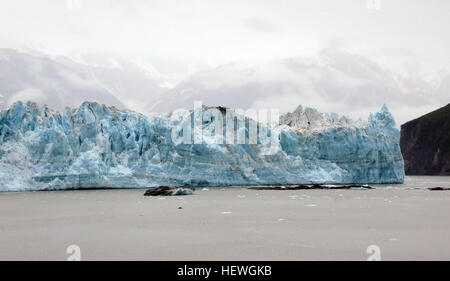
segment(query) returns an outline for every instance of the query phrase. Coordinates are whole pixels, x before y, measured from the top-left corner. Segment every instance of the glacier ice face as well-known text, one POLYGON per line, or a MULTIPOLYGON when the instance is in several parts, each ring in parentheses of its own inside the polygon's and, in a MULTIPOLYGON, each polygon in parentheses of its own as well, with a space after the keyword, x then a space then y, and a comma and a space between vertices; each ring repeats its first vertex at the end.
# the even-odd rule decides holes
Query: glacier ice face
MULTIPOLYGON (((68 108, 62 113, 54 111, 48 107, 35 104, 18 102, 9 109, 1 112, 0 119, 0 191, 48 190, 86 188, 104 188, 170 186, 188 185, 193 186, 238 186, 261 185, 375 183, 402 183, 404 178, 404 167, 399 145, 399 131, 392 116, 386 107, 365 121, 355 122, 335 114, 323 114, 309 108, 301 108, 280 118, 280 125, 268 130, 270 136, 278 136, 270 144, 259 142, 255 144, 217 144, 208 134, 218 129, 213 121, 214 115, 208 114, 208 107, 199 110, 150 118, 134 112, 120 110, 95 103, 85 102, 78 108, 72 109, 68 108), (200 122, 203 133, 200 137, 201 144, 178 143, 173 137, 186 116, 200 122)), ((238 127, 248 137, 250 128, 257 123, 233 112, 232 118, 236 124, 248 121, 248 125, 238 127)), ((216 108, 222 115, 224 108, 216 108)), ((260 131, 266 127, 260 125, 260 131)))

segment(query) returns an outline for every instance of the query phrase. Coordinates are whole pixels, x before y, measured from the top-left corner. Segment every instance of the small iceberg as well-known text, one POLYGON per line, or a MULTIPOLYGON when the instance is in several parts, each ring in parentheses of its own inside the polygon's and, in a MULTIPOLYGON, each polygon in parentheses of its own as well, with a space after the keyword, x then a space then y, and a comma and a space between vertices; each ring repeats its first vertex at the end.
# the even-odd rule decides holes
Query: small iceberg
POLYGON ((151 189, 150 189, 145 192, 144 196, 177 196, 192 195, 195 190, 194 188, 180 187, 174 187, 163 186, 151 189))

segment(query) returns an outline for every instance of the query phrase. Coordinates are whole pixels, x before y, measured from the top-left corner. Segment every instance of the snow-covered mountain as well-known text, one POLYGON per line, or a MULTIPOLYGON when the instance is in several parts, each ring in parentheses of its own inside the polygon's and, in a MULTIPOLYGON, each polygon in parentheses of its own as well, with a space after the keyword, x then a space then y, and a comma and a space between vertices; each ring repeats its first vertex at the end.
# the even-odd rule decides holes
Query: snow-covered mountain
POLYGON ((156 74, 150 72, 139 65, 131 61, 115 57, 110 57, 98 55, 87 55, 75 61, 66 57, 58 57, 56 60, 71 68, 80 69, 94 81, 99 85, 117 98, 126 108, 140 112, 143 112, 147 104, 151 103, 159 99, 166 90, 159 85, 162 83, 161 78, 155 78, 156 74))
POLYGON ((438 93, 435 86, 416 77, 406 77, 396 74, 365 57, 342 50, 329 48, 322 51, 317 58, 293 58, 262 63, 252 62, 242 62, 223 65, 216 68, 199 72, 179 84, 165 94, 163 98, 148 105, 147 111, 166 112, 181 108, 192 109, 194 101, 201 101, 205 104, 226 106, 234 108, 278 108, 282 112, 294 111, 296 104, 307 104, 318 108, 323 111, 334 111, 354 117, 360 117, 365 116, 367 112, 376 111, 382 103, 388 104, 396 117, 401 122, 407 121, 412 117, 407 114, 416 110, 420 111, 445 103, 445 97, 438 93))
POLYGON ((6 108, 18 100, 31 101, 49 105, 53 108, 60 110, 67 106, 76 107, 85 101, 94 101, 147 114, 170 112, 180 108, 191 109, 196 101, 202 101, 205 105, 247 109, 252 108, 279 109, 282 114, 294 110, 296 104, 306 104, 326 112, 335 112, 357 118, 366 116, 368 112, 375 112, 382 103, 388 104, 399 125, 449 102, 450 75, 444 74, 430 82, 417 77, 400 75, 382 67, 366 57, 330 47, 321 51, 316 58, 308 58, 298 57, 266 62, 239 62, 222 65, 212 69, 204 69, 170 87, 174 81, 165 81, 171 76, 153 67, 148 68, 148 62, 134 61, 112 56, 102 55, 83 54, 76 57, 53 57, 37 52, 21 52, 9 49, 0 49, 0 109, 6 108))
POLYGON ((100 58, 91 59, 91 63, 77 62, 66 57, 58 57, 54 58, 38 53, 28 53, 10 49, 0 49, 0 108, 5 108, 17 101, 32 101, 48 105, 55 109, 62 110, 67 106, 72 107, 77 107, 85 101, 93 101, 115 106, 119 108, 128 108, 134 110, 140 110, 160 95, 162 91, 157 82, 153 79, 141 68, 130 62, 125 61, 111 60, 104 63, 99 62, 100 58))
POLYGON ((58 62, 46 57, 40 56, 36 56, 8 49, 0 49, 0 82, 1 106, 3 108, 11 105, 15 102, 20 100, 25 101, 33 101, 48 105, 61 110, 68 106, 79 106, 83 101, 90 100, 108 104, 123 108, 124 106, 117 98, 90 78, 84 71, 72 67, 68 67, 58 62))

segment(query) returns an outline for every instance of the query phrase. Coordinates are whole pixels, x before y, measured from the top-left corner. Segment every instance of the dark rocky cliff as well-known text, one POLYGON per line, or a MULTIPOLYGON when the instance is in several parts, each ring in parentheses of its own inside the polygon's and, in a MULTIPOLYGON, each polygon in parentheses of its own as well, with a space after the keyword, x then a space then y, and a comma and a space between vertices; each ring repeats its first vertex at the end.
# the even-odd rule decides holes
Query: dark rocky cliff
POLYGON ((405 163, 405 173, 408 175, 450 175, 450 103, 448 105, 414 120, 407 122, 401 126, 401 137, 400 144, 405 163))

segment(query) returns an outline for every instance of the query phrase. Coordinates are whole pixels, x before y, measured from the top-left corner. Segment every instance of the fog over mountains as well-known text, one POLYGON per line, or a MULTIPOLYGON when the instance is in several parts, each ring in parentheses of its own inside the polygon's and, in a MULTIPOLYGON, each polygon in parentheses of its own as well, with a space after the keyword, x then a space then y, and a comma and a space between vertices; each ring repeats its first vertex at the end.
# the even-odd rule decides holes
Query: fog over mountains
POLYGON ((56 109, 61 110, 67 106, 72 107, 77 107, 85 101, 95 101, 122 108, 128 108, 133 110, 142 111, 145 105, 161 94, 161 89, 157 84, 144 70, 129 62, 112 60, 102 63, 94 59, 89 63, 80 63, 66 57, 51 58, 42 54, 31 54, 9 49, 0 49, 0 89, 1 107, 4 108, 19 100, 25 101, 29 100, 43 104, 47 104, 56 109))
POLYGON ((34 101, 61 110, 66 106, 77 107, 84 101, 95 101, 120 108, 125 108, 146 114, 163 113, 182 108, 192 109, 194 101, 201 101, 207 105, 219 105, 234 108, 278 108, 282 113, 294 110, 300 104, 315 107, 322 111, 346 114, 354 118, 367 116, 368 112, 376 112, 384 102, 388 105, 399 124, 406 122, 447 103, 450 90, 450 75, 446 74, 436 77, 430 82, 417 77, 401 75, 383 67, 376 62, 366 57, 337 48, 328 47, 319 52, 316 57, 297 57, 261 62, 253 61, 237 62, 199 71, 178 82, 172 87, 168 87, 163 75, 150 71, 134 62, 110 57, 84 57, 83 62, 66 57, 52 57, 41 54, 32 54, 11 49, 0 49, 0 107, 4 109, 17 101, 34 101))

